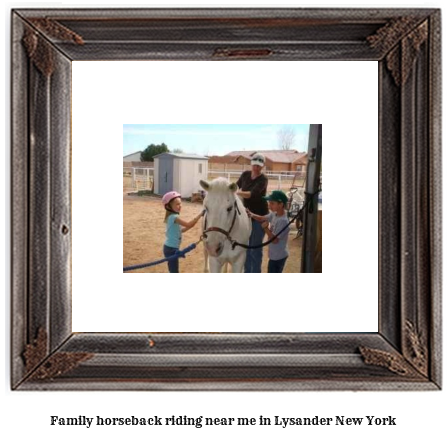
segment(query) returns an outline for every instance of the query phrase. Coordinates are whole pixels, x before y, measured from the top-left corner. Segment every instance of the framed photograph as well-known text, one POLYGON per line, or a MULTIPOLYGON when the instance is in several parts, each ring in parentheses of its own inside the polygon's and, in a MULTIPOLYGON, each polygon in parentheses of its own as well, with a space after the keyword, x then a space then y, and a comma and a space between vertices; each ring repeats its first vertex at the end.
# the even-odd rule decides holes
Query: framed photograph
MULTIPOLYGON (((12 300, 12 353, 11 388, 19 390, 440 390, 441 385, 441 17, 438 9, 17 9, 12 12, 12 300), (256 296, 234 283, 226 299, 214 304, 213 313, 202 308, 207 298, 192 300, 188 295, 176 301, 168 288, 164 303, 133 305, 144 309, 151 326, 142 330, 129 325, 116 330, 79 329, 73 307, 85 307, 96 320, 121 319, 120 308, 109 311, 110 281, 118 268, 120 277, 137 281, 145 276, 125 276, 119 259, 105 266, 108 251, 98 254, 87 244, 77 248, 81 212, 87 208, 74 193, 81 175, 89 180, 89 147, 79 163, 79 143, 77 103, 82 92, 73 76, 78 66, 93 63, 104 81, 127 62, 145 61, 143 68, 153 65, 154 76, 165 61, 185 73, 189 62, 230 74, 233 67, 266 65, 266 69, 289 71, 297 61, 344 64, 353 69, 364 61, 375 62, 378 116, 369 123, 377 128, 377 165, 372 166, 378 182, 378 200, 370 208, 378 250, 377 269, 361 256, 347 258, 342 271, 327 280, 335 285, 329 311, 342 321, 346 313, 363 313, 348 302, 336 305, 344 294, 336 277, 361 294, 366 285, 352 281, 352 273, 365 267, 368 277, 377 278, 377 294, 374 306, 378 330, 349 332, 337 327, 315 331, 301 328, 296 318, 298 306, 285 295, 256 296), (172 322, 182 313, 195 320, 194 308, 207 315, 209 321, 200 327, 172 322), (247 322, 243 330, 215 328, 221 314, 227 320, 238 318, 247 322), (280 315, 286 323, 259 329, 258 320, 272 319, 271 314, 280 315), (77 262, 91 258, 86 272, 77 262), (80 305, 76 300, 82 290, 88 298, 80 305), (102 297, 94 306, 93 296, 102 297)), ((346 171, 346 181, 340 188, 339 218, 355 224, 353 189, 360 182, 346 171)), ((106 221, 93 214, 97 240, 108 250, 106 221)), ((93 194, 86 202, 96 203, 97 195, 116 186, 120 203, 121 188, 106 181, 89 187, 93 194)), ((327 93, 319 93, 332 70, 325 67, 323 80, 312 85, 316 100, 322 106, 327 93)), ((272 87, 258 87, 250 102, 253 107, 262 104, 264 93, 272 93, 272 87)), ((107 90, 115 96, 125 92, 132 84, 116 81, 107 90)), ((344 166, 363 150, 342 150, 344 166)), ((205 90, 210 97, 217 97, 222 78, 205 90)), ((284 277, 288 291, 297 288, 296 277, 284 277)), ((359 239, 353 234, 345 237, 343 246, 355 245, 359 239)), ((153 87, 174 86, 167 76, 153 87)), ((204 295, 215 277, 200 283, 204 295)), ((218 119, 218 123, 252 123, 248 121, 218 119)), ((325 307, 316 301, 313 314, 322 313, 325 307)), ((119 134, 122 143, 123 124, 136 122, 122 119, 119 134)), ((356 128, 346 120, 347 134, 356 128)), ((101 111, 88 117, 107 118, 101 111)), ((246 104, 239 92, 237 105, 246 104)), ((165 123, 203 123, 173 120, 165 123)), ((121 149, 116 163, 121 167, 121 149)), ((123 303, 121 314, 129 312, 123 303)), ((330 274, 323 268, 322 279, 330 274)))
MULTIPOLYGON (((308 172, 309 124, 221 124, 124 124, 123 132, 123 271, 131 273, 242 273, 301 273, 302 269, 304 214, 307 204, 313 201, 311 210, 316 220, 315 235, 315 256, 318 266, 305 266, 307 272, 321 272, 322 248, 322 170, 319 175, 314 195, 306 200, 306 194, 312 190, 306 187, 306 180, 311 178, 313 167, 317 164, 321 167, 321 159, 312 161, 308 172), (200 245, 204 246, 193 253, 200 245)), ((243 76, 241 62, 231 64, 246 89, 249 78, 243 76)), ((177 92, 163 90, 157 101, 169 100, 177 92)), ((182 75, 199 64, 182 62, 182 75)), ((219 105, 231 108, 231 104, 218 97, 219 105)), ((161 63, 154 67, 150 60, 147 64, 153 77, 154 71, 161 63)), ((216 70, 211 76, 216 79, 218 63, 207 63, 216 70)), ((172 64, 166 63, 167 73, 171 70, 172 64)), ((277 95, 284 95, 283 90, 276 90, 277 95)), ((224 86, 234 84, 231 78, 224 86)), ((201 88, 197 82, 197 95, 201 88)), ((289 92, 287 100, 293 100, 289 92)), ((259 83, 265 84, 264 77, 259 83)), ((176 98, 184 102, 189 100, 176 98)))

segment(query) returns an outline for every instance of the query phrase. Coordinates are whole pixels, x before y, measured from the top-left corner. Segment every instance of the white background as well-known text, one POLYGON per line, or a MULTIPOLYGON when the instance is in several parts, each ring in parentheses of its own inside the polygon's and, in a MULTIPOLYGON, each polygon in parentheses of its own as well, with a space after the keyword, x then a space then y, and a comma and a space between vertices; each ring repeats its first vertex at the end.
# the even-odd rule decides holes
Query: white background
MULTIPOLYGON (((376 332, 378 307, 378 125, 378 62, 221 62, 82 62, 73 63, 73 209, 73 331, 109 331, 304 332, 376 332), (161 274, 142 274, 130 275, 122 273, 122 124, 167 123, 323 123, 323 157, 324 165, 323 274, 286 274, 281 277, 259 274, 230 276, 195 274, 182 274, 181 279, 161 274)), ((162 259, 162 248, 157 252, 162 259)))
MULTIPOLYGON (((9 295, 9 214, 7 210, 5 215, 1 216, 3 235, 7 236, 5 248, 5 264, 1 264, 6 293, 2 312, 4 335, 2 339, 2 378, 3 386, 0 409, 1 417, 0 428, 4 436, 32 434, 36 436, 57 437, 63 435, 67 437, 102 436, 106 433, 110 437, 126 435, 131 436, 171 436, 175 433, 185 436, 226 436, 230 433, 235 436, 289 436, 318 437, 322 436, 343 437, 357 436, 375 437, 379 434, 385 437, 405 436, 409 437, 432 436, 445 436, 447 429, 445 422, 445 410, 447 399, 445 391, 401 393, 365 392, 309 393, 296 392, 286 393, 277 392, 261 393, 223 393, 215 392, 183 393, 172 392, 152 393, 127 392, 123 393, 105 392, 82 393, 70 392, 31 393, 13 392, 9 391, 9 344, 10 334, 9 295), (321 428, 314 427, 285 429, 252 427, 243 429, 235 428, 196 429, 192 428, 135 429, 131 428, 86 429, 82 427, 62 428, 49 427, 50 415, 74 417, 79 415, 116 417, 121 416, 164 416, 177 415, 227 417, 257 417, 261 414, 265 416, 329 416, 342 415, 355 417, 368 415, 397 417, 398 426, 377 428, 361 426, 321 428)), ((8 68, 9 34, 9 8, 14 7, 55 7, 59 6, 70 7, 74 4, 50 3, 16 3, 6 3, 4 18, 5 27, 5 60, 2 64, 6 91, 9 86, 8 68)), ((385 1, 366 6, 396 6, 407 7, 413 5, 429 7, 441 7, 441 3, 436 1, 429 4, 396 1, 391 5, 385 1)), ((4 147, 5 190, 1 190, 7 204, 9 195, 9 151, 4 147)), ((9 105, 8 90, 5 96, 5 116, 1 121, 7 145, 9 140, 9 105)), ((245 5, 255 6, 260 4, 245 2, 245 5)), ((287 6, 307 6, 302 3, 287 6)), ((329 2, 318 6, 332 6, 329 2)), ((83 6, 101 6, 97 3, 83 6)))

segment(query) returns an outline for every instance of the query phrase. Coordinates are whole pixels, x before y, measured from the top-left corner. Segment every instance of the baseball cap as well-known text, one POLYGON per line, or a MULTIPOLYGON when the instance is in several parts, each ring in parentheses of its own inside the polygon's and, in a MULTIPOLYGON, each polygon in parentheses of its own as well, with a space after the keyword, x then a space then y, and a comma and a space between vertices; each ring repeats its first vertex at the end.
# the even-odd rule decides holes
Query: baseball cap
POLYGON ((264 167, 265 163, 265 159, 263 155, 257 153, 253 155, 251 159, 251 165, 257 165, 263 167, 264 167))
POLYGON ((288 199, 286 195, 283 191, 277 190, 275 190, 268 196, 262 198, 268 201, 272 201, 281 202, 286 206, 288 202, 288 199))

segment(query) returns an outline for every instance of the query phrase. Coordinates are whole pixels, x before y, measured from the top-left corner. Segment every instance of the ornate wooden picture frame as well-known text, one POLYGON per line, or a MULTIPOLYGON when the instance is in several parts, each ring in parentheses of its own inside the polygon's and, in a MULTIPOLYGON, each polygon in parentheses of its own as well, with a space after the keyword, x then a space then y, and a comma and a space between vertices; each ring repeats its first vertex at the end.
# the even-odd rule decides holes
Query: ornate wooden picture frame
POLYGON ((426 390, 441 389, 441 10, 431 9, 170 9, 99 10, 20 9, 12 11, 12 358, 11 388, 25 390, 358 390, 426 390), (183 333, 72 333, 71 322, 71 62, 75 60, 157 60, 161 59, 227 62, 234 60, 372 60, 378 62, 379 89, 379 329, 377 333, 183 333))

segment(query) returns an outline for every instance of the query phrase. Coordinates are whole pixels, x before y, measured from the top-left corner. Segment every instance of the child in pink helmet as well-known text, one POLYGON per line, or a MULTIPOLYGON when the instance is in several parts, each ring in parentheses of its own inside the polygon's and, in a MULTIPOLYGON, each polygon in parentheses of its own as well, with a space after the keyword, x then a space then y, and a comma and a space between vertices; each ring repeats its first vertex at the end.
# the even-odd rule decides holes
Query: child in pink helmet
MULTIPOLYGON (((202 213, 197 216, 189 222, 183 220, 179 217, 182 205, 180 193, 172 191, 165 194, 162 199, 162 202, 166 211, 165 219, 166 227, 166 238, 163 249, 164 256, 167 257, 174 255, 179 248, 181 243, 182 233, 185 232, 194 227, 202 216, 202 213)), ((168 261, 168 268, 170 273, 179 273, 179 259, 168 261)))

